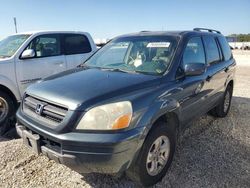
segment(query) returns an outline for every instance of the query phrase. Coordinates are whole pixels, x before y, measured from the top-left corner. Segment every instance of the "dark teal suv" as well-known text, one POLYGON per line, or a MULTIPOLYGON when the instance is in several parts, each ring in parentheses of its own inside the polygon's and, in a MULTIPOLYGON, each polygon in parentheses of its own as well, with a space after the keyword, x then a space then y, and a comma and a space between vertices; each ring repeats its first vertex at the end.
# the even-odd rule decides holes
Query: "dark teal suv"
POLYGON ((220 32, 209 29, 196 28, 192 31, 168 32, 143 32, 116 37, 103 47, 85 62, 76 68, 50 77, 37 84, 33 85, 27 89, 17 115, 18 121, 16 125, 17 132, 23 139, 25 144, 38 153, 42 153, 48 157, 81 173, 89 173, 94 172, 112 174, 121 174, 125 172, 131 178, 146 186, 153 185, 162 179, 172 162, 179 132, 185 128, 192 119, 208 112, 217 117, 225 117, 229 111, 233 92, 235 69, 236 64, 226 39, 220 32))

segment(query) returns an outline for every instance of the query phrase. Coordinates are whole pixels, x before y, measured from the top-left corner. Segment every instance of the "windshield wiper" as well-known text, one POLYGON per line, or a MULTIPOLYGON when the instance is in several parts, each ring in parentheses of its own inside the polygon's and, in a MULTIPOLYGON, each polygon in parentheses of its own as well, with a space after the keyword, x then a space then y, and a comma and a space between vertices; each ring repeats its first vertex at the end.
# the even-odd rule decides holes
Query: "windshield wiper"
POLYGON ((151 72, 147 72, 138 70, 134 70, 134 72, 139 74, 140 72, 140 74, 153 75, 154 76, 159 75, 159 74, 151 72))
POLYGON ((103 67, 100 67, 101 70, 105 70, 115 72, 131 73, 135 74, 136 73, 138 72, 131 70, 132 71, 128 70, 127 70, 116 68, 111 68, 105 67, 107 68, 103 67))

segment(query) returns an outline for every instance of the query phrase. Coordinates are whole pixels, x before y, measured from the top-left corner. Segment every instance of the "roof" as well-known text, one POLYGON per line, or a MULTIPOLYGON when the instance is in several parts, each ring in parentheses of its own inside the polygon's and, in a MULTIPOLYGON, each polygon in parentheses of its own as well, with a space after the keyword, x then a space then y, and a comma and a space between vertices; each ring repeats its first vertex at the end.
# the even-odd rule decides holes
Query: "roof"
POLYGON ((124 35, 118 36, 121 37, 138 36, 181 36, 192 35, 203 34, 218 35, 222 35, 218 33, 209 32, 199 31, 189 30, 185 30, 183 31, 143 31, 135 33, 132 33, 124 35))
POLYGON ((39 31, 32 31, 22 32, 14 34, 13 35, 25 34, 29 35, 38 34, 46 34, 61 33, 80 33, 85 34, 89 32, 75 31, 71 31, 55 30, 41 30, 39 31))

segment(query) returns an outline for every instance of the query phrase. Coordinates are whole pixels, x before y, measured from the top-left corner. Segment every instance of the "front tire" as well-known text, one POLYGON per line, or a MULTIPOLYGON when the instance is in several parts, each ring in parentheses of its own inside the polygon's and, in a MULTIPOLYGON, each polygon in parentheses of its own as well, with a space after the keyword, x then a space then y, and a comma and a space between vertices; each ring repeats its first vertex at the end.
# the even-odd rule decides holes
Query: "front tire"
POLYGON ((9 129, 8 122, 9 118, 13 116, 14 116, 16 108, 15 102, 12 99, 9 95, 4 92, 0 91, 0 135, 2 135, 9 129))
POLYGON ((141 151, 135 164, 128 170, 127 174, 129 178, 136 181, 140 184, 144 186, 151 186, 155 184, 161 180, 165 175, 172 162, 176 145, 176 132, 174 126, 169 126, 163 121, 159 121, 153 126, 152 130, 146 138, 141 151))

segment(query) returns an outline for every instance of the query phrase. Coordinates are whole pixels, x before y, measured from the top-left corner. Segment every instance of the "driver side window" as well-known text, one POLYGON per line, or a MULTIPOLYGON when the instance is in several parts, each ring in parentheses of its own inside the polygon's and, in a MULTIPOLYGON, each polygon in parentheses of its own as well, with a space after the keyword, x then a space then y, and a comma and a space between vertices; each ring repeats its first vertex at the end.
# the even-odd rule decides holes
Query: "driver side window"
POLYGON ((54 35, 54 34, 52 35, 43 35, 39 36, 32 40, 28 47, 25 49, 32 49, 35 51, 36 57, 45 57, 56 56, 61 54, 60 39, 59 35, 54 35))
POLYGON ((183 64, 196 63, 201 63, 205 64, 205 54, 203 45, 202 41, 200 37, 194 37, 190 39, 187 44, 183 54, 183 64))

